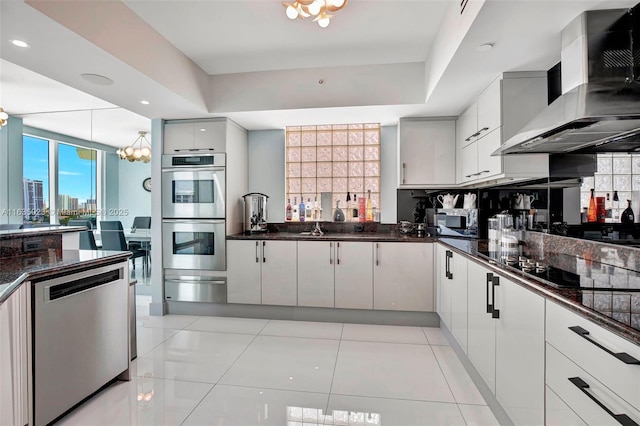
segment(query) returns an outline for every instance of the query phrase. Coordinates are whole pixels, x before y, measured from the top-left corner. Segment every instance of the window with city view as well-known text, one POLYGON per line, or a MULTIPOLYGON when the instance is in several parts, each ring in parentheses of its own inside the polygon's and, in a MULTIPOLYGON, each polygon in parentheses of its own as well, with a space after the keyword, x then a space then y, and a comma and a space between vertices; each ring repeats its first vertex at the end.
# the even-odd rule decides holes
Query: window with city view
POLYGON ((97 207, 96 196, 97 178, 97 151, 91 149, 24 135, 23 140, 23 182, 24 206, 23 223, 50 223, 50 208, 54 208, 58 216, 59 223, 66 224, 71 218, 83 218, 95 220, 97 207), (50 163, 49 155, 50 145, 57 143, 58 153, 56 160, 58 173, 55 177, 58 190, 56 196, 55 203, 49 200, 49 185, 55 187, 56 182, 49 182, 49 170, 56 165, 50 163))
POLYGON ((25 135, 23 138, 23 194, 24 206, 23 219, 24 223, 49 223, 49 141, 25 135))

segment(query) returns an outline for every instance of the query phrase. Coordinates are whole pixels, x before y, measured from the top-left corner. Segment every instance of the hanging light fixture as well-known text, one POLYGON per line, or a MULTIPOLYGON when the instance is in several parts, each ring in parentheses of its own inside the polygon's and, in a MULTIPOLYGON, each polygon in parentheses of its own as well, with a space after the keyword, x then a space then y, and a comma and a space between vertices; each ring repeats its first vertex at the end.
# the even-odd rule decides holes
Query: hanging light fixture
POLYGON ((1 106, 0 108, 0 127, 2 127, 6 125, 8 121, 8 115, 1 106))
POLYGON ((116 151, 117 155, 123 160, 127 160, 131 162, 137 161, 141 161, 144 163, 148 163, 151 159, 151 143, 146 139, 147 131, 138 131, 138 138, 131 145, 121 148, 116 151))
POLYGON ((297 0, 292 3, 286 2, 282 3, 285 8, 285 13, 289 19, 304 19, 311 16, 314 16, 313 22, 317 22, 320 27, 325 28, 330 24, 330 20, 335 16, 330 14, 340 10, 346 6, 348 0, 297 0))

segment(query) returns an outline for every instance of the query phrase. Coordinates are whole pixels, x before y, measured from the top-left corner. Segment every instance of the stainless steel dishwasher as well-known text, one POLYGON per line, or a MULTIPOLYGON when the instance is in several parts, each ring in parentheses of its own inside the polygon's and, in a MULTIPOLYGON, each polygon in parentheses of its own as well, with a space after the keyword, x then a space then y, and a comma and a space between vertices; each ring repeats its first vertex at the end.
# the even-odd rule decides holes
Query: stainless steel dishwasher
POLYGON ((40 281, 32 280, 33 373, 34 425, 44 425, 50 423, 129 368, 129 285, 127 277, 126 263, 118 263, 40 281))

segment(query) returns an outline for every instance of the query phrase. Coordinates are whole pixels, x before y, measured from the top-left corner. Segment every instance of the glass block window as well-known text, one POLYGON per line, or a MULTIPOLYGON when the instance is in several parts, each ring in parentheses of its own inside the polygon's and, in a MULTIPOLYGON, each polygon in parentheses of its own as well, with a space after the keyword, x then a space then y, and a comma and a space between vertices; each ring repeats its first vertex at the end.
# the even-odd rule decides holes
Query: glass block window
POLYGON ((326 192, 332 193, 332 208, 340 199, 340 206, 345 207, 347 193, 350 193, 352 201, 354 193, 358 197, 367 196, 367 191, 371 190, 371 197, 375 206, 380 207, 380 123, 365 124, 298 126, 286 128, 286 189, 285 187, 286 199, 296 200, 321 200, 321 193, 326 192))

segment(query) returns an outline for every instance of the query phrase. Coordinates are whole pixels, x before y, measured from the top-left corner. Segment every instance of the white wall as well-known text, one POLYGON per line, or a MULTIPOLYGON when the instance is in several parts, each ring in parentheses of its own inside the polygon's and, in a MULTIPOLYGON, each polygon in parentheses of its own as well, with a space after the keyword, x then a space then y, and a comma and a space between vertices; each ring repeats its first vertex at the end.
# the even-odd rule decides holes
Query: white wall
POLYGON ((258 192, 266 194, 268 198, 267 208, 268 222, 281 223, 285 220, 285 147, 285 130, 262 130, 260 131, 249 131, 248 137, 249 149, 249 192, 258 192))
MULTIPOLYGON (((139 216, 151 216, 151 193, 143 189, 142 184, 143 180, 151 176, 151 163, 119 161, 118 170, 118 203, 117 208, 120 210, 126 210, 127 214, 116 216, 112 215, 109 220, 120 220, 125 229, 130 228, 133 222, 134 217, 139 216)), ((111 185, 111 182, 107 182, 107 186, 111 185)))
MULTIPOLYGON (((269 196, 268 203, 268 222, 275 223, 284 223, 286 201, 285 196, 285 130, 279 130, 249 131, 249 192, 262 192, 269 196)), ((397 126, 382 126, 381 131, 381 223, 396 223, 396 201, 397 197, 396 186, 397 164, 397 126)))

